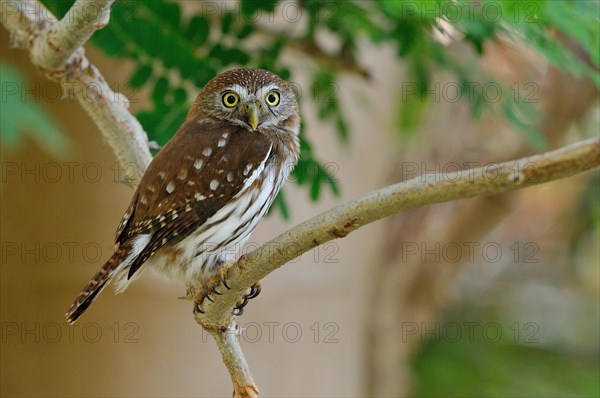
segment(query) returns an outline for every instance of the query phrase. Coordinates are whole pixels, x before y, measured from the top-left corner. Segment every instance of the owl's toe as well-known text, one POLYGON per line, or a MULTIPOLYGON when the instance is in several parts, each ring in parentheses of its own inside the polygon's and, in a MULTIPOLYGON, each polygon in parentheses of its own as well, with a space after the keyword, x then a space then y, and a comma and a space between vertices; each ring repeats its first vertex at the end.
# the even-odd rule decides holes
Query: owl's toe
POLYGON ((252 286, 250 292, 247 294, 243 297, 249 300, 252 299, 256 297, 260 294, 262 288, 260 282, 259 282, 252 286))
POLYGON ((194 313, 197 313, 204 314, 205 312, 201 307, 200 303, 196 302, 194 302, 194 313))
POLYGON ((251 287, 250 292, 244 295, 241 300, 237 303, 232 311, 232 315, 237 316, 242 315, 244 311, 244 307, 248 304, 249 300, 250 300, 258 296, 261 291, 261 286, 260 281, 251 287))
POLYGON ((222 284, 229 290, 231 289, 227 283, 228 274, 229 268, 229 266, 220 266, 219 270, 217 275, 219 279, 219 282, 222 284))

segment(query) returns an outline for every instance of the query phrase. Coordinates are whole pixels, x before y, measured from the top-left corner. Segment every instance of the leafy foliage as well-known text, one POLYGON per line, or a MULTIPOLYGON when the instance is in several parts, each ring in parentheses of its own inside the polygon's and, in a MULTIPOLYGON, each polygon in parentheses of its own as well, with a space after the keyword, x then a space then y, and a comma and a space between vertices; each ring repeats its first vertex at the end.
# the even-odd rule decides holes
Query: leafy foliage
POLYGON ((598 381, 598 363, 592 359, 570 356, 566 354, 540 348, 533 344, 516 344, 512 341, 494 341, 477 331, 473 339, 465 335, 455 341, 453 335, 447 339, 432 339, 424 345, 414 364, 417 378, 427 382, 417 383, 417 387, 412 396, 419 397, 445 397, 449 396, 466 397, 519 397, 598 396, 600 385, 598 381))
MULTIPOLYGON (((266 68, 293 82, 293 68, 285 62, 281 52, 289 48, 303 51, 316 62, 309 97, 316 105, 319 118, 332 124, 342 142, 349 141, 351 132, 345 117, 337 83, 340 73, 347 71, 368 79, 368 73, 359 66, 360 41, 392 45, 400 59, 409 66, 412 95, 406 97, 398 111, 400 131, 411 133, 418 124, 430 99, 433 72, 441 70, 455 76, 458 89, 469 102, 473 116, 478 118, 488 107, 499 112, 527 137, 533 148, 543 149, 545 139, 533 126, 538 113, 535 104, 526 100, 527 93, 516 92, 512 95, 502 95, 498 101, 490 101, 488 90, 491 84, 506 93, 511 91, 484 74, 476 61, 485 49, 486 42, 496 40, 501 36, 522 38, 556 66, 576 75, 589 77, 600 87, 600 43, 598 31, 599 3, 594 1, 536 0, 524 2, 516 0, 485 0, 477 2, 463 0, 359 1, 305 0, 295 3, 278 0, 204 3, 197 12, 183 14, 180 3, 163 0, 114 2, 110 24, 92 37, 92 42, 110 56, 134 61, 136 68, 128 83, 135 89, 150 87, 152 106, 137 115, 152 140, 164 145, 182 122, 197 90, 223 69, 241 65, 266 68), (334 50, 322 50, 319 32, 326 32, 338 43, 334 50), (454 54, 451 42, 461 42, 472 48, 472 56, 465 58, 464 51, 454 54), (283 17, 285 27, 274 31, 274 20, 283 17)), ((324 164, 316 158, 307 137, 303 135, 301 160, 293 175, 297 183, 307 187, 313 200, 318 199, 325 183, 335 195, 339 190, 337 183, 324 164)), ((66 13, 73 1, 45 1, 60 17, 66 13)), ((283 215, 288 213, 281 196, 277 202, 283 215)))

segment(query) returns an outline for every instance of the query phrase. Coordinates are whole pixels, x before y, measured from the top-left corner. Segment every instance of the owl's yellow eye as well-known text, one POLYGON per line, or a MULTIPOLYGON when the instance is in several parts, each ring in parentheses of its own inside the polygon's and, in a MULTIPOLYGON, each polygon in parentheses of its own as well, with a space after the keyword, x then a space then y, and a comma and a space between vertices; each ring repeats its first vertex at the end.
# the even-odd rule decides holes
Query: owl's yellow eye
POLYGON ((269 106, 275 106, 279 104, 280 100, 280 96, 279 92, 273 90, 268 93, 266 97, 266 101, 269 106))
POLYGON ((233 107, 237 105, 239 101, 239 99, 238 95, 234 92, 227 92, 223 94, 222 99, 224 105, 229 108, 233 107))

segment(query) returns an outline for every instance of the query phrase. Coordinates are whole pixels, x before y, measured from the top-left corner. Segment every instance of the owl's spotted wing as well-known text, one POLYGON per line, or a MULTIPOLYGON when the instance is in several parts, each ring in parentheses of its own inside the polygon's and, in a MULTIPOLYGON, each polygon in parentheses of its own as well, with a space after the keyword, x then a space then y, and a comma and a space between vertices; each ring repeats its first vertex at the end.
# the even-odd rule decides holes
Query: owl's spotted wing
POLYGON ((182 126, 178 132, 158 154, 145 173, 117 232, 117 242, 122 243, 143 235, 149 235, 150 239, 130 265, 129 276, 130 278, 145 261, 164 245, 173 245, 179 242, 200 226, 249 186, 264 168, 271 154, 272 144, 261 134, 233 125, 226 125, 222 123, 212 123, 188 122, 182 126))

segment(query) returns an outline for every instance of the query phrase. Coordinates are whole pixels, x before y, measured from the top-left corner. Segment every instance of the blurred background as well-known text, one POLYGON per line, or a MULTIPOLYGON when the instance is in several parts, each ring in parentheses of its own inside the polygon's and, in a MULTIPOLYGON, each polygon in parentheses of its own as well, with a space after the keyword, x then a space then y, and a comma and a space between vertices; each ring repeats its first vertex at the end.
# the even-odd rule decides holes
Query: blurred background
MULTIPOLYGON (((268 218, 261 223, 244 250, 249 250, 309 217, 372 190, 434 170, 450 180, 458 172, 555 148, 600 134, 598 1, 505 1, 457 2, 435 1, 155 1, 116 1, 109 26, 95 34, 85 51, 115 91, 123 93, 151 139, 163 145, 176 130, 199 88, 220 71, 240 65, 268 68, 292 82, 301 102, 303 120, 302 159, 268 218)), ((239 321, 243 329, 242 346, 264 397, 599 396, 600 275, 599 222, 599 175, 597 171, 503 195, 462 200, 409 211, 362 228, 347 237, 316 248, 266 278, 260 297, 251 301, 239 321)), ((82 288, 112 252, 114 232, 133 192, 119 181, 126 175, 93 122, 67 90, 41 77, 24 50, 10 49, 8 31, 0 29, 1 122, 1 269, 1 395, 7 397, 230 396, 231 382, 211 337, 195 323, 181 283, 166 282, 147 272, 121 296, 108 289, 75 326, 67 326, 62 315, 82 288)), ((43 1, 51 11, 62 17, 73 1, 43 1)))

